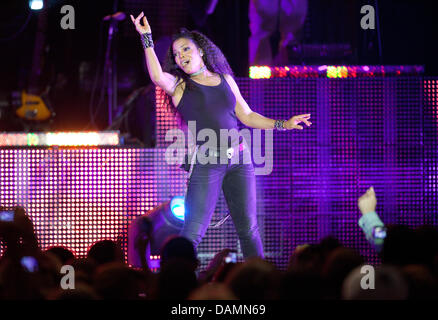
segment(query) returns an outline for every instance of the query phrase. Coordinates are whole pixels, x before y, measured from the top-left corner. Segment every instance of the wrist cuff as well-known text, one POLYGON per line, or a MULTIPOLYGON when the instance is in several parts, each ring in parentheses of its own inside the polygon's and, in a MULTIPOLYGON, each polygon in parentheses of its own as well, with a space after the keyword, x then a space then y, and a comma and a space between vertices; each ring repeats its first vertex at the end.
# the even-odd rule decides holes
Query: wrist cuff
POLYGON ((285 124, 286 120, 276 120, 274 126, 274 128, 280 131, 283 131, 287 129, 284 126, 284 122, 285 124))
POLYGON ((152 49, 154 46, 154 44, 152 38, 152 33, 142 33, 140 37, 141 37, 141 41, 144 49, 151 47, 152 49))

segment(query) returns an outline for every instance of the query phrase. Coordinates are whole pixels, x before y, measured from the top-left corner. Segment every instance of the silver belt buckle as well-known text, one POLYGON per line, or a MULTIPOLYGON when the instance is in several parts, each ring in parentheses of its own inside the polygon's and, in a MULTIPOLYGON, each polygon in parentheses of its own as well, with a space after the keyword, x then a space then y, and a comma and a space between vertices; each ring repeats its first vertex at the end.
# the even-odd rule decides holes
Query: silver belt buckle
POLYGON ((227 151, 227 155, 228 159, 231 159, 233 157, 234 153, 234 148, 228 148, 227 151))
POLYGON ((207 149, 203 148, 201 149, 205 149, 203 151, 208 158, 210 156, 217 157, 219 156, 219 153, 216 151, 218 150, 212 150, 208 148, 207 149))

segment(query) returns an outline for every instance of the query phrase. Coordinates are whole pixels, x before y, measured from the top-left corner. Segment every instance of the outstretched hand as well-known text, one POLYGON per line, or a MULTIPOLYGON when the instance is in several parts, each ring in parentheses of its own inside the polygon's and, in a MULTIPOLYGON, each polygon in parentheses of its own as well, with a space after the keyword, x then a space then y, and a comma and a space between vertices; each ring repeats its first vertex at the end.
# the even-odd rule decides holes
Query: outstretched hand
POLYGON ((142 34, 145 33, 151 33, 151 29, 147 19, 143 12, 141 12, 139 16, 136 18, 133 17, 133 15, 130 15, 131 19, 135 26, 138 33, 142 34), (143 17, 142 22, 143 20, 143 26, 141 23, 141 18, 143 17))
POLYGON ((298 125, 302 122, 306 124, 307 126, 311 126, 312 123, 309 121, 311 114, 301 114, 303 115, 298 115, 291 118, 287 121, 284 123, 284 127, 289 130, 294 129, 303 130, 303 126, 298 125))
POLYGON ((358 205, 359 209, 363 215, 370 212, 374 212, 376 209, 377 200, 376 197, 373 187, 370 187, 366 192, 366 193, 361 196, 358 200, 358 205))

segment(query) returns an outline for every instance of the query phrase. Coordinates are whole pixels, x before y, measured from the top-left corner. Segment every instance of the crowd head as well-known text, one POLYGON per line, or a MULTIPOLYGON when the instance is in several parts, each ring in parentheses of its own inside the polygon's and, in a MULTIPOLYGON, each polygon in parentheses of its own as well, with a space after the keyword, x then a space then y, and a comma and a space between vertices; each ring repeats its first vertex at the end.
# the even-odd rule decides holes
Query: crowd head
POLYGON ((0 234, 4 251, 0 261, 0 299, 95 300, 99 299, 162 300, 272 300, 276 299, 339 300, 393 300, 438 298, 438 230, 430 226, 422 226, 415 229, 400 225, 388 226, 385 241, 380 255, 381 263, 373 266, 367 264, 358 251, 347 247, 334 237, 327 237, 316 243, 299 245, 292 252, 286 270, 281 270, 267 260, 256 257, 250 258, 243 262, 228 261, 227 257, 234 251, 227 248, 218 252, 205 269, 201 269, 196 250, 187 238, 171 236, 161 248, 161 262, 159 270, 152 272, 146 265, 142 268, 133 268, 126 263, 124 253, 119 243, 111 240, 101 240, 91 245, 85 258, 77 256, 69 248, 58 246, 40 250, 37 244, 32 222, 21 208, 16 210, 16 221, 12 224, 0 223, 0 234), (73 287, 65 288, 61 285, 65 276, 61 270, 66 264, 74 269, 73 287), (371 270, 372 281, 364 278, 364 270, 371 270))

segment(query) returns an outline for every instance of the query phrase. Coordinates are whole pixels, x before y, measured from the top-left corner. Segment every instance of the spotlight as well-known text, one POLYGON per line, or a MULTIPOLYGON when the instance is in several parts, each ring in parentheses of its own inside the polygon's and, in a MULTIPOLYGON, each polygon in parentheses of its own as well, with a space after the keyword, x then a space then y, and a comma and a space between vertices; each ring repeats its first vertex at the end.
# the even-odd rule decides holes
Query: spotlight
POLYGON ((184 196, 175 196, 177 197, 173 197, 170 203, 170 205, 171 211, 175 218, 180 219, 178 220, 184 221, 185 211, 185 200, 184 196))
POLYGON ((180 196, 176 196, 169 201, 163 203, 132 221, 129 227, 128 234, 128 263, 134 267, 141 267, 141 253, 139 251, 144 249, 138 246, 144 238, 149 240, 144 252, 147 263, 152 268, 157 268, 157 262, 155 258, 160 255, 161 248, 165 242, 170 236, 179 234, 184 224, 184 197, 180 196))
POLYGON ((44 5, 43 0, 30 0, 29 2, 29 6, 31 10, 39 10, 43 9, 44 5))

